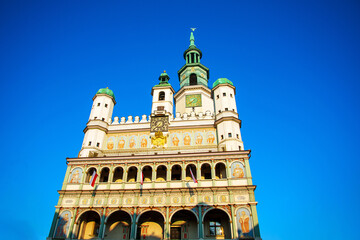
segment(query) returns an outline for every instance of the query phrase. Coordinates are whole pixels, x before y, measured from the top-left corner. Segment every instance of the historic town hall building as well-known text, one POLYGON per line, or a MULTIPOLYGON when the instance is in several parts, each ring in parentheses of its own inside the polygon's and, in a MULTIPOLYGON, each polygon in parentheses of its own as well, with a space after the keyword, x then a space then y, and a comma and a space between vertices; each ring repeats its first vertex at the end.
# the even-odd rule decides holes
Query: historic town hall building
POLYGON ((178 72, 180 88, 176 93, 170 84, 167 72, 160 74, 159 81, 152 89, 152 107, 150 115, 121 117, 112 117, 113 109, 116 103, 114 92, 107 88, 101 89, 95 94, 80 153, 77 158, 68 158, 66 172, 48 239, 240 239, 252 239, 261 240, 260 236, 254 191, 256 187, 253 183, 249 163, 250 151, 244 149, 240 130, 241 124, 238 115, 235 98, 235 88, 230 80, 223 78, 217 79, 212 86, 208 86, 209 69, 199 62, 203 53, 195 46, 193 33, 191 33, 189 48, 184 52, 185 64, 178 72), (94 187, 89 184, 97 174, 94 187))

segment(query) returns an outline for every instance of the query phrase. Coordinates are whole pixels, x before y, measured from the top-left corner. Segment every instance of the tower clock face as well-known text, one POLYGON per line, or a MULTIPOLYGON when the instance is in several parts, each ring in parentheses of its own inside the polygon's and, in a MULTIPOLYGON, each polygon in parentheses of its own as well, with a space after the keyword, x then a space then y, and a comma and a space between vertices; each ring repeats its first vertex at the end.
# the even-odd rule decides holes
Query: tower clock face
POLYGON ((169 123, 168 118, 167 116, 163 116, 159 117, 151 117, 150 127, 150 131, 152 132, 156 132, 160 131, 162 132, 166 132, 168 131, 168 127, 169 123))
POLYGON ((191 95, 186 95, 186 100, 185 98, 186 104, 186 106, 187 108, 192 107, 200 107, 202 106, 201 95, 202 94, 195 94, 191 95))

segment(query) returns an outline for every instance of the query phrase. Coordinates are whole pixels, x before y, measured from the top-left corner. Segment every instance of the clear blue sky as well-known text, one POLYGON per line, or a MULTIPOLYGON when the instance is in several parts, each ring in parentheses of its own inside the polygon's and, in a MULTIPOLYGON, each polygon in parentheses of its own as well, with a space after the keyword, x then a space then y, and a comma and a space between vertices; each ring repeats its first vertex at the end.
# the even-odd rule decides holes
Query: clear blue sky
POLYGON ((175 90, 179 89, 177 71, 184 65, 183 52, 188 46, 190 27, 196 27, 195 43, 203 52, 202 63, 210 69, 210 87, 217 78, 226 77, 234 82, 245 148, 252 150, 251 168, 256 188, 261 236, 266 240, 291 239, 358 239, 360 204, 359 151, 360 53, 360 1, 138 1, 34 1, 3 0, 0 4, 0 24, 1 134, 2 170, 0 176, 2 184, 0 203, 0 232, 3 239, 45 239, 49 231, 66 168, 65 157, 76 157, 80 149, 94 94, 99 88, 108 87, 114 91, 117 102, 113 116, 121 116, 149 114, 151 106, 151 87, 157 83, 159 74, 165 69, 170 76, 170 81, 175 90))

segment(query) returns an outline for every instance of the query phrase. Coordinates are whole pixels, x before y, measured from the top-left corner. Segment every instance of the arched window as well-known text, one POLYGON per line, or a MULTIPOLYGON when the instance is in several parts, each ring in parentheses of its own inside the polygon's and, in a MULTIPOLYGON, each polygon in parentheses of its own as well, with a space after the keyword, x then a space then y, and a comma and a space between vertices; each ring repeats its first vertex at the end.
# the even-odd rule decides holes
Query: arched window
POLYGON ((195 179, 197 179, 197 177, 196 166, 193 164, 189 164, 186 168, 186 180, 188 181, 192 180, 192 176, 191 173, 192 172, 194 176, 195 179), (190 168, 191 170, 191 171, 190 173, 190 168))
POLYGON ((113 181, 114 182, 122 182, 123 180, 123 168, 119 167, 117 167, 114 172, 113 181))
POLYGON ((108 182, 109 176, 109 168, 103 168, 101 171, 100 178, 100 182, 108 182))
POLYGON ((215 168, 215 171, 216 179, 223 179, 227 177, 226 174, 226 168, 224 163, 218 163, 215 168))
POLYGON ((205 163, 205 165, 204 163, 201 167, 201 179, 209 179, 213 178, 211 176, 211 169, 210 164, 205 163))
POLYGON ((171 180, 181 180, 181 174, 182 170, 181 166, 177 165, 175 165, 172 167, 171 174, 171 180))
POLYGON ((167 172, 167 168, 164 166, 162 165, 158 167, 157 170, 156 177, 156 181, 166 181, 167 179, 167 175, 166 177, 167 172))
POLYGON ((92 176, 95 170, 96 172, 96 169, 94 168, 90 168, 87 172, 87 174, 85 182, 88 183, 89 183, 92 176))
POLYGON ((149 166, 145 166, 142 170, 144 178, 143 181, 146 182, 151 182, 152 180, 152 168, 149 166))
POLYGON ((161 101, 165 100, 165 92, 161 91, 159 94, 159 101, 161 101))
POLYGON ((197 75, 193 73, 193 74, 190 75, 190 85, 197 85, 198 84, 197 81, 197 75))
POLYGON ((136 182, 137 178, 137 168, 133 166, 129 168, 128 171, 127 182, 136 182))

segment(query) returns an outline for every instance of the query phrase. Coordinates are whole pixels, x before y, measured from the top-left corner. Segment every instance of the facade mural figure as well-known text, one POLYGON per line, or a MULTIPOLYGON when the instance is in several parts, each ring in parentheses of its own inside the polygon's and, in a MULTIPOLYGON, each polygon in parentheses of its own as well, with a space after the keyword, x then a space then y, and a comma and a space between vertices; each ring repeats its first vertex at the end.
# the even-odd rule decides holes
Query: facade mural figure
POLYGON ((65 211, 60 215, 57 228, 56 227, 56 232, 55 237, 62 238, 66 238, 67 236, 70 220, 70 213, 69 211, 65 211))
POLYGON ((107 148, 110 150, 112 150, 114 148, 114 144, 113 140, 109 140, 107 144, 107 148))
POLYGON ((178 146, 179 142, 179 140, 175 134, 172 140, 172 142, 174 146, 178 146))
POLYGON ((213 144, 215 139, 214 135, 211 133, 210 133, 207 139, 207 143, 209 144, 213 144))
POLYGON ((232 176, 235 178, 243 178, 245 176, 243 168, 243 165, 242 164, 238 162, 234 162, 232 165, 232 176))
POLYGON ((188 145, 186 146, 190 145, 191 139, 189 135, 187 133, 184 138, 184 145, 188 145))
POLYGON ((240 220, 239 220, 241 225, 241 229, 242 233, 249 233, 250 229, 249 231, 249 220, 250 220, 249 216, 246 215, 245 211, 241 211, 241 213, 240 220))
POLYGON ((147 146, 147 140, 144 136, 141 141, 141 147, 143 148, 147 146))
POLYGON ((80 183, 82 175, 83 172, 81 168, 75 168, 74 170, 73 168, 71 175, 70 174, 70 179, 69 183, 80 183))
POLYGON ((124 139, 120 139, 118 143, 118 147, 119 149, 123 149, 125 145, 125 140, 124 139))
POLYGON ((202 142, 203 138, 202 138, 201 134, 198 134, 196 138, 196 144, 198 145, 202 144, 202 142))
POLYGON ((133 136, 130 140, 129 146, 130 148, 134 148, 136 144, 134 137, 133 136))

